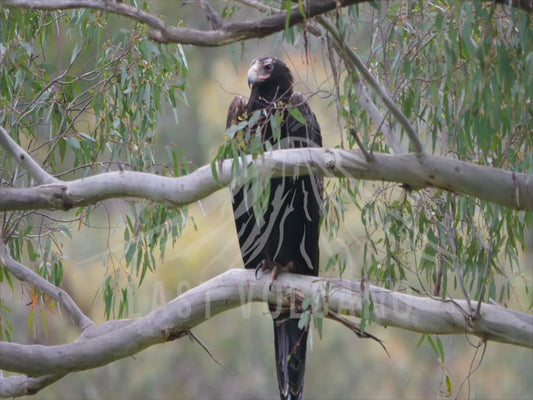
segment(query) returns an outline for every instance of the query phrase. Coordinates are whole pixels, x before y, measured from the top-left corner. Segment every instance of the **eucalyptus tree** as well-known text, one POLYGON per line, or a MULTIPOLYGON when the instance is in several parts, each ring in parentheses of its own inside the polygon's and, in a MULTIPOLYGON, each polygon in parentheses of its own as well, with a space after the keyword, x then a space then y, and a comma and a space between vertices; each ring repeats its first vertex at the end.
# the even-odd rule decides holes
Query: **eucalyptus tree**
MULTIPOLYGON (((378 339, 366 331, 371 323, 421 332, 444 360, 439 334, 465 333, 518 346, 533 347, 533 318, 529 314, 505 307, 515 296, 525 296, 531 311, 533 176, 533 34, 530 1, 490 1, 454 2, 273 1, 196 2, 211 28, 201 29, 185 22, 192 8, 176 6, 178 25, 150 10, 151 2, 8 0, 0 2, 0 229, 0 290, 20 291, 30 305, 28 325, 31 333, 38 312, 45 321, 48 308, 61 310, 80 331, 80 340, 55 346, 23 345, 25 333, 13 330, 11 306, 0 296, 0 369, 16 374, 0 378, 0 396, 18 396, 36 392, 71 372, 102 366, 158 343, 193 335, 191 329, 217 314, 250 301, 297 301, 309 306, 301 321, 321 333, 323 318, 337 320, 360 335, 378 339), (280 276, 273 291, 267 278, 258 280, 247 271, 232 270, 202 284, 141 318, 125 319, 131 293, 153 272, 172 244, 178 242, 188 220, 188 205, 244 180, 261 188, 265 178, 298 173, 320 174, 328 177, 323 213, 324 271, 344 276, 355 269, 360 282, 326 278, 316 280, 298 276, 280 276), (197 135, 180 127, 179 105, 187 102, 190 61, 187 46, 210 47, 229 46, 237 65, 238 43, 272 35, 302 51, 303 57, 316 53, 324 59, 327 67, 326 96, 316 96, 336 121, 337 141, 331 148, 265 151, 244 145, 232 136, 246 125, 230 127, 214 160, 197 167, 181 146, 160 145, 160 115, 164 110, 174 116, 177 138, 197 135), (121 214, 124 245, 119 268, 111 267, 108 253, 101 257, 106 272, 100 287, 93 289, 103 301, 108 322, 97 325, 80 308, 62 285, 65 274, 63 239, 77 234, 77 226, 88 225, 98 205, 120 198, 129 208, 121 214), (364 234, 347 236, 345 248, 328 247, 327 240, 350 231, 343 220, 347 209, 359 209, 364 234), (360 318, 359 324, 341 315, 347 314, 360 318), (400 292, 408 286, 417 296, 400 292), (523 293, 516 294, 516 279, 523 293), (349 249, 356 242, 358 253, 349 249)), ((447 396, 452 394, 452 383, 446 374, 447 396)), ((309 90, 309 98, 323 93, 309 90)))

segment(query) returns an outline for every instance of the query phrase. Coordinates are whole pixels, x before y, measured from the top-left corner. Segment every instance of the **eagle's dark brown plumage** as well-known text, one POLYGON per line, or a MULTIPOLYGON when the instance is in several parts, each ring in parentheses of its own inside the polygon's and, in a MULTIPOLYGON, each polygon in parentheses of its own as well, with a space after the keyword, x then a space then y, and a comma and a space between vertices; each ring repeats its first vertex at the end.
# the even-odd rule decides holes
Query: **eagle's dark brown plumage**
MULTIPOLYGON (((268 206, 259 221, 254 213, 253 204, 257 196, 250 187, 244 186, 236 189, 233 194, 233 211, 243 260, 246 268, 255 268, 263 266, 287 267, 293 273, 317 276, 319 267, 319 235, 323 188, 322 176, 289 176, 271 179, 268 206)), ((252 90, 248 100, 243 96, 236 96, 228 109, 227 128, 249 118, 260 109, 261 114, 255 125, 243 128, 248 132, 242 137, 246 139, 260 130, 263 146, 268 142, 275 148, 292 148, 315 147, 323 145, 317 120, 304 96, 293 92, 293 79, 290 69, 277 57, 262 56, 253 61, 247 77, 252 90), (275 117, 281 124, 271 123, 275 117), (278 132, 273 131, 273 127, 279 126, 278 132)), ((280 312, 271 306, 274 321, 276 366, 281 399, 302 399, 307 339, 307 329, 298 329, 299 318, 286 310, 280 312)))

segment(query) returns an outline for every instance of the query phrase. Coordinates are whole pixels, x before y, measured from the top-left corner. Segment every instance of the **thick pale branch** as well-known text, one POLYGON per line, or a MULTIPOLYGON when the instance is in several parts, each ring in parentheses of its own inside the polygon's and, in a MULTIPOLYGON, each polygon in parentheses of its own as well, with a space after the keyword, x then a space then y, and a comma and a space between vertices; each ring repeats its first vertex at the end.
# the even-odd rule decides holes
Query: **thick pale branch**
POLYGON ((0 375, 0 398, 13 398, 23 396, 32 395, 64 377, 66 373, 58 374, 45 375, 35 378, 25 375, 12 376, 3 378, 0 375))
MULTIPOLYGON (((409 154, 395 155, 375 153, 369 163, 359 151, 311 148, 299 149, 277 150, 255 160, 248 157, 247 162, 254 164, 254 169, 248 168, 245 176, 237 177, 240 181, 250 178, 254 171, 266 177, 301 174, 316 174, 366 180, 379 180, 401 183, 412 189, 432 187, 473 196, 518 210, 533 211, 533 178, 528 174, 512 172, 438 156, 409 154)), ((234 178, 232 171, 232 159, 217 164, 218 180, 214 178, 211 165, 204 166, 186 176, 175 178, 165 177, 141 172, 121 171, 105 173, 72 181, 24 189, 2 189, 0 200, 0 211, 24 209, 48 209, 52 203, 59 209, 91 204, 108 198, 127 197, 144 198, 177 207, 192 203, 230 184, 234 178), (20 205, 10 194, 14 190, 20 198, 33 200, 20 205)))
MULTIPOLYGON (((285 307, 293 301, 299 302, 308 294, 321 297, 323 307, 340 314, 350 314, 360 318, 363 296, 360 283, 339 280, 287 274, 283 274, 275 281, 270 289, 270 279, 267 275, 257 281, 253 271, 237 269, 222 274, 183 294, 166 305, 153 311, 144 318, 91 328, 86 331, 87 337, 70 344, 52 346, 28 345, 0 342, 0 369, 24 373, 35 377, 49 374, 49 370, 58 374, 98 367, 134 354, 152 345, 176 339, 186 335, 189 330, 213 316, 229 309, 254 301, 267 302, 285 307)), ((490 304, 482 304, 479 318, 473 322, 469 316, 476 310, 467 310, 465 301, 442 301, 400 293, 366 285, 374 300, 374 322, 382 326, 391 326, 419 332, 442 334, 472 334, 481 338, 533 348, 533 316, 490 304)))
POLYGON ((57 287, 30 269, 14 260, 9 253, 8 246, 0 239, 0 263, 19 280, 29 283, 38 288, 40 292, 47 295, 56 300, 59 304, 68 314, 74 323, 82 331, 94 324, 88 317, 84 315, 77 305, 65 291, 57 287))
POLYGON ((51 186, 46 186, 36 187, 37 190, 31 189, 9 188, 0 188, 0 211, 19 210, 50 209, 57 209, 66 210, 70 209, 73 205, 71 201, 66 194, 66 186, 59 184, 55 184, 51 186))

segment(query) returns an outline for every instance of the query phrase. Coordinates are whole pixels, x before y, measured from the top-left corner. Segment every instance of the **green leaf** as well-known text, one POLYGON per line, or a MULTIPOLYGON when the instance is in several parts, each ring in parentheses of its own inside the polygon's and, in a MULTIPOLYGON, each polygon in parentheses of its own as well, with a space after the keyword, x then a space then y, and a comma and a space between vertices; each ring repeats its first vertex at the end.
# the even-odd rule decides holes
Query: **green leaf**
POLYGON ((46 315, 44 310, 40 310, 41 318, 45 332, 45 336, 48 338, 49 337, 49 333, 47 321, 46 315))
POLYGON ((59 147, 59 151, 60 157, 61 162, 64 162, 67 148, 67 142, 66 140, 62 140, 58 142, 59 147))
POLYGON ((76 137, 70 137, 66 139, 66 140, 68 144, 72 149, 79 150, 81 149, 80 143, 76 137))
POLYGON ((217 164, 220 164, 216 160, 211 163, 211 169, 212 175, 216 182, 217 183, 221 186, 223 186, 223 184, 219 178, 218 173, 218 169, 217 164))
POLYGON ((41 256, 35 251, 31 240, 29 240, 26 242, 28 255, 30 261, 33 262, 41 256))
POLYGON ((96 142, 96 139, 95 139, 87 134, 82 132, 77 132, 79 135, 92 142, 96 142))
POLYGON ((235 138, 236 133, 242 131, 245 127, 249 125, 249 121, 244 120, 235 125, 231 125, 226 131, 226 135, 228 135, 231 139, 235 138))
POLYGON ((230 55, 232 63, 233 66, 236 73, 240 72, 239 71, 239 63, 237 53, 237 43, 231 43, 230 46, 230 55))
POLYGON ((302 302, 302 307, 303 309, 307 309, 310 305, 312 301, 312 297, 309 293, 308 296, 307 294, 302 302))
POLYGON ((105 309, 104 312, 107 319, 111 318, 111 312, 113 308, 114 300, 114 294, 113 290, 111 286, 111 276, 108 276, 105 281, 104 286, 104 292, 103 296, 105 305, 105 309))
POLYGON ((429 334, 422 334, 420 339, 416 346, 416 348, 419 348, 423 343, 428 335, 429 334))
POLYGON ((318 331, 320 339, 321 337, 322 339, 323 325, 323 318, 318 316, 314 316, 313 318, 313 322, 314 328, 318 331))
POLYGON ((311 317, 311 311, 305 311, 302 315, 298 322, 298 326, 300 329, 304 329, 309 325, 311 317))
POLYGON ((72 235, 68 226, 61 224, 62 225, 58 225, 58 228, 71 239, 72 239, 72 235))
POLYGON ((301 112, 298 108, 294 108, 290 107, 292 108, 288 108, 289 113, 299 122, 303 125, 306 125, 306 121, 301 112))
POLYGON ((438 349, 440 358, 443 365, 445 364, 445 355, 442 343, 439 337, 436 338, 436 342, 438 349))
POLYGON ((27 321, 28 326, 27 331, 27 335, 30 337, 35 336, 36 332, 35 310, 35 308, 31 308, 28 317, 28 323, 27 321))
POLYGON ((76 43, 73 50, 70 61, 70 64, 73 64, 78 56, 81 50, 81 47, 79 43, 76 43))
POLYGON ((146 61, 150 62, 152 58, 152 42, 146 39, 141 42, 141 43, 139 47, 141 54, 146 61))
POLYGON ((40 64, 39 63, 38 68, 44 70, 47 74, 51 74, 55 72, 57 69, 56 65, 52 64, 40 64))
POLYGON ((128 266, 129 265, 130 265, 136 252, 137 244, 137 242, 132 241, 128 241, 126 245, 125 259, 128 266))
POLYGON ((446 380, 446 384, 448 391, 448 396, 452 396, 453 394, 453 389, 451 379, 449 375, 447 373, 445 379, 446 380))

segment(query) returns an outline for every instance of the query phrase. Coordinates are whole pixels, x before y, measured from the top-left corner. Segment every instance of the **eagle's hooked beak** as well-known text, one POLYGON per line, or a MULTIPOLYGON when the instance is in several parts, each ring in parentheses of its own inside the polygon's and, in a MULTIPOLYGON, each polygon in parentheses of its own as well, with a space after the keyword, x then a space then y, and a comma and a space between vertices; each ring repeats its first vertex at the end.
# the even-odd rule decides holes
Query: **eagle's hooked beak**
POLYGON ((262 82, 266 80, 270 77, 270 72, 265 71, 264 67, 260 64, 262 63, 254 62, 248 71, 248 83, 249 87, 258 82, 262 82))
POLYGON ((257 80, 258 76, 258 72, 257 70, 258 66, 255 62, 250 68, 248 71, 248 84, 250 88, 257 80))

